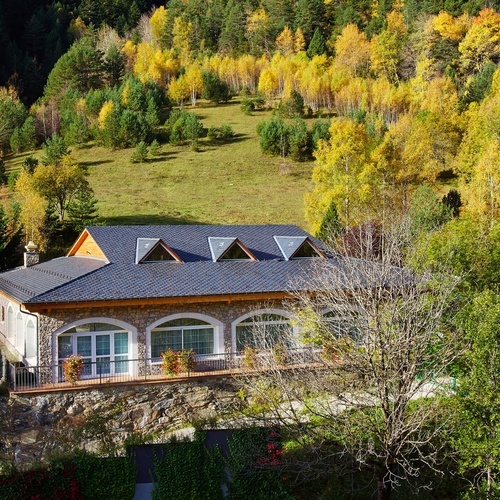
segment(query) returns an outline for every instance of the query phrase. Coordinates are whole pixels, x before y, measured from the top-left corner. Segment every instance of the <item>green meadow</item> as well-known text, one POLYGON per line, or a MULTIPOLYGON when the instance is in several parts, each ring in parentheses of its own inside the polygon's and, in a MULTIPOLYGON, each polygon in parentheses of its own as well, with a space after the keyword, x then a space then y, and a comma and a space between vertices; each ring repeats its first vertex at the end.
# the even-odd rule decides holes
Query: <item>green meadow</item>
MULTIPOLYGON (((95 145, 71 149, 71 154, 80 164, 88 167, 90 183, 99 202, 99 212, 104 224, 168 224, 175 223, 238 224, 293 223, 305 228, 303 197, 311 182, 312 162, 297 163, 261 154, 256 127, 259 122, 271 116, 270 112, 259 111, 250 116, 244 114, 237 100, 226 105, 214 106, 200 100, 195 108, 186 108, 199 116, 205 128, 230 124, 236 136, 230 143, 216 144, 203 137, 199 143, 199 151, 193 151, 189 145, 177 146, 163 143, 161 154, 141 164, 134 164, 129 160, 134 149, 110 150, 95 145)), ((27 153, 6 159, 7 171, 18 170, 27 153)), ((41 156, 42 152, 37 150, 34 156, 41 156)))

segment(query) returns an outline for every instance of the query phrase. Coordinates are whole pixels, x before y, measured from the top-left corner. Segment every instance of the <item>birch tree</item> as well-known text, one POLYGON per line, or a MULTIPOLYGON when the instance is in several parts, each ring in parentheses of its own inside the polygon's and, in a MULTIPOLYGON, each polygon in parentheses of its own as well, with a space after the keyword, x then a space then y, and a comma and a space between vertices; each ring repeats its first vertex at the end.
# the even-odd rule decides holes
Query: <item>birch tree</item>
POLYGON ((378 254, 378 261, 340 256, 330 261, 320 260, 315 271, 308 279, 296 284, 296 290, 317 290, 314 296, 298 291, 290 305, 294 325, 301 334, 282 334, 279 345, 298 346, 305 350, 288 350, 286 360, 264 334, 255 345, 260 351, 252 375, 239 377, 247 398, 249 414, 262 423, 280 425, 283 433, 303 451, 299 454, 291 454, 287 465, 310 479, 319 476, 339 476, 361 471, 371 473, 376 481, 379 500, 388 499, 401 483, 410 482, 426 469, 439 470, 441 452, 445 442, 447 415, 441 404, 450 392, 447 375, 460 350, 459 337, 445 321, 459 279, 444 275, 416 275, 402 265, 396 267, 408 253, 407 230, 382 235, 382 252, 374 252, 371 246, 380 242, 365 240, 358 245, 366 257, 378 254), (305 456, 307 460, 294 463, 294 456, 305 456), (303 364, 306 353, 310 356, 303 364))

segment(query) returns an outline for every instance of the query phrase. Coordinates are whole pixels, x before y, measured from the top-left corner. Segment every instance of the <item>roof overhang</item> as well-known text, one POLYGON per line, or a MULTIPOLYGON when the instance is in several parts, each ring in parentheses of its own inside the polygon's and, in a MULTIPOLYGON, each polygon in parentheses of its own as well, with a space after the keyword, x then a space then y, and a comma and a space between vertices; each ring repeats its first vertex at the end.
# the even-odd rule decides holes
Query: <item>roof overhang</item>
POLYGON ((245 293, 221 295, 173 297, 143 298, 136 298, 117 300, 87 301, 77 302, 64 302, 28 303, 23 304, 25 308, 31 312, 43 313, 47 313, 54 310, 63 310, 81 308, 123 307, 135 306, 141 307, 176 304, 207 303, 212 303, 221 302, 228 303, 244 301, 258 301, 290 298, 294 295, 290 292, 279 291, 275 292, 245 293))

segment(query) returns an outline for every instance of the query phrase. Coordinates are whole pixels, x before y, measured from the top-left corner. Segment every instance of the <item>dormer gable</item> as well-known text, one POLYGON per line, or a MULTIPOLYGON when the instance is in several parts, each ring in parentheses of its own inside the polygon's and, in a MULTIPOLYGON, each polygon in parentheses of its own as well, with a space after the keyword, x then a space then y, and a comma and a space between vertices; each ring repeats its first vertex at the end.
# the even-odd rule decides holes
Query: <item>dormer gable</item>
POLYGON ((167 245, 159 238, 137 238, 136 249, 136 255, 135 262, 136 264, 150 262, 163 262, 167 261, 178 262, 182 262, 182 259, 167 245))
POLYGON ((312 241, 308 236, 273 236, 285 260, 299 259, 304 258, 314 258, 316 257, 325 258, 325 255, 321 251, 312 241))
POLYGON ((88 257, 92 257, 107 260, 109 259, 106 256, 89 232, 85 229, 80 235, 75 243, 69 251, 67 255, 69 257, 73 256, 88 257))
POLYGON ((256 258, 250 251, 238 238, 232 237, 208 237, 208 241, 213 262, 218 262, 226 260, 249 260, 256 261, 256 258))

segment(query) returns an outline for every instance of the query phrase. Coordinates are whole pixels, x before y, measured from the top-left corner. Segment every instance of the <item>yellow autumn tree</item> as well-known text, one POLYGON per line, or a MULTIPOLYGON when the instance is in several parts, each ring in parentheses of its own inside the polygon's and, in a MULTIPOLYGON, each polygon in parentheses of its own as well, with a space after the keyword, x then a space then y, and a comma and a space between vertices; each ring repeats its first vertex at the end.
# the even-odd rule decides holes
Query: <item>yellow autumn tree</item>
POLYGON ((265 68, 260 75, 258 86, 258 89, 266 98, 268 105, 272 105, 273 99, 277 96, 278 92, 278 80, 277 76, 273 70, 269 68, 265 68))
MULTIPOLYGON (((108 117, 112 112, 114 108, 114 102, 110 100, 111 101, 106 101, 101 108, 98 118, 98 125, 99 129, 104 130, 106 127, 108 117)), ((126 94, 126 87, 124 90, 124 94, 126 94)))
POLYGON ((448 12, 442 11, 432 19, 432 23, 433 29, 439 33, 443 38, 447 38, 451 40, 461 40, 465 35, 470 27, 471 21, 470 17, 466 14, 465 14, 457 18, 452 17, 448 12))
POLYGON ((368 138, 364 125, 346 118, 332 119, 329 142, 320 141, 315 153, 316 161, 312 177, 314 185, 313 190, 305 195, 305 213, 312 232, 316 234, 319 229, 324 216, 332 201, 336 206, 344 227, 349 227, 361 220, 363 206, 367 192, 366 186, 361 181, 361 175, 368 161, 367 152, 368 138))
POLYGON ((472 71, 476 72, 481 70, 486 62, 490 60, 497 60, 500 55, 500 13, 496 12, 492 9, 483 9, 476 18, 473 19, 472 25, 462 42, 459 45, 458 49, 461 55, 460 62, 465 71, 472 71))
POLYGON ((465 206, 465 210, 476 216, 482 217, 486 216, 489 221, 491 226, 500 219, 500 145, 497 137, 492 137, 475 164, 468 182, 462 182, 462 192, 464 196, 465 206))
POLYGON ((192 106, 196 106, 197 96, 202 93, 203 89, 203 80, 201 68, 198 64, 191 64, 185 73, 184 77, 186 84, 189 89, 189 92, 192 106))
POLYGON ((276 47, 284 56, 288 56, 294 52, 294 36, 292 32, 287 25, 278 36, 276 39, 276 47))
POLYGON ((169 84, 167 93, 170 99, 176 103, 177 105, 181 106, 184 100, 190 98, 190 89, 185 77, 185 75, 181 75, 179 78, 171 80, 169 84))
POLYGON ((335 55, 335 65, 341 69, 347 71, 355 76, 358 74, 365 75, 369 68, 371 53, 371 46, 365 34, 359 30, 357 26, 353 24, 348 24, 343 30, 334 43, 335 55))
POLYGON ((294 50, 296 53, 303 52, 305 51, 306 45, 305 38, 301 29, 297 27, 297 29, 294 36, 294 50))
POLYGON ((153 13, 149 21, 153 38, 153 40, 156 44, 160 43, 165 34, 166 29, 166 25, 168 17, 168 13, 164 6, 159 6, 153 13))
POLYGON ((373 37, 371 43, 371 67, 377 76, 384 76, 393 82, 398 82, 398 74, 397 69, 401 54, 407 29, 404 20, 403 14, 400 11, 394 10, 387 15, 387 28, 379 35, 373 37))
POLYGON ((46 200, 37 190, 32 175, 26 170, 22 170, 17 178, 15 186, 14 197, 20 208, 19 215, 19 222, 23 229, 26 240, 26 244, 30 240, 36 243, 42 252, 46 249, 48 241, 48 232, 45 228, 46 215, 48 204, 46 200))
POLYGON ((191 22, 186 22, 180 17, 175 17, 172 31, 173 39, 172 43, 173 47, 178 50, 180 57, 181 65, 187 66, 190 62, 192 57, 190 45, 190 38, 193 27, 191 22))

